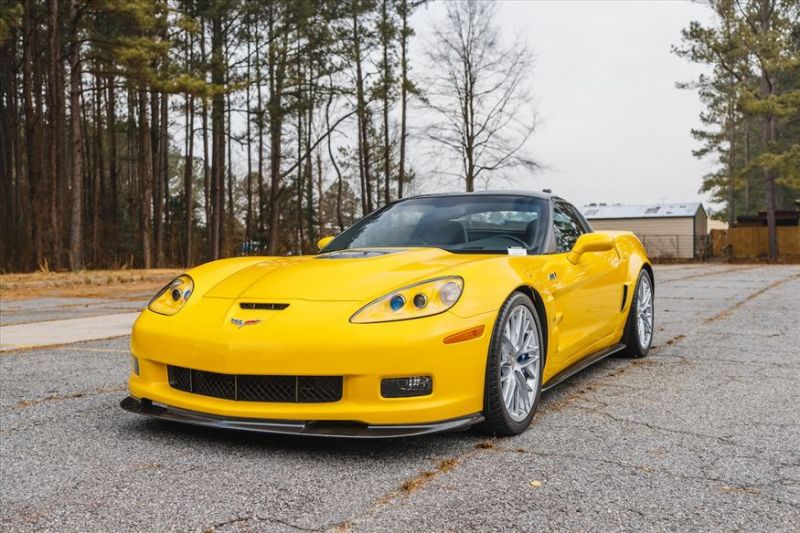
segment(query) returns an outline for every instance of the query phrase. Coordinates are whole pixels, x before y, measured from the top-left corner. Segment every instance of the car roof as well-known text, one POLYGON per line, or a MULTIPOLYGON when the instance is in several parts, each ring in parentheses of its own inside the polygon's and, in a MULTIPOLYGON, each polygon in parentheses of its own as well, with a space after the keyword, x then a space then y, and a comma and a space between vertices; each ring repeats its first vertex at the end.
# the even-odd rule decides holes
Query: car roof
POLYGON ((402 200, 417 198, 444 197, 467 196, 502 195, 509 196, 521 196, 530 197, 548 200, 558 198, 549 192, 544 192, 529 190, 488 190, 486 191, 462 192, 451 192, 433 193, 416 195, 403 198, 402 200))

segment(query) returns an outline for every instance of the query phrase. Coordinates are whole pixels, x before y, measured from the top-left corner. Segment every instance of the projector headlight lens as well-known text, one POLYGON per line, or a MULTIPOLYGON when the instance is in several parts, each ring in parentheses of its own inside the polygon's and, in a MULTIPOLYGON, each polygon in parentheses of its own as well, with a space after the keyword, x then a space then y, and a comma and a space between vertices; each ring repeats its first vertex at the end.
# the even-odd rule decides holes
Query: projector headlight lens
POLYGON ((457 303, 463 291, 464 283, 462 277, 450 276, 425 281, 396 290, 369 303, 354 314, 349 320, 353 323, 372 323, 414 319, 443 313, 457 303), (415 305, 405 305, 411 301, 415 305))
POLYGON ((414 296, 414 297, 413 301, 415 306, 420 309, 424 308, 427 304, 427 298, 424 294, 420 293, 419 293, 414 296))
POLYGON ((462 286, 455 282, 450 281, 445 284, 439 289, 439 295, 441 299, 444 303, 452 305, 459 299, 462 290, 462 286))
POLYGON ((401 294, 397 294, 391 297, 389 304, 392 310, 395 311, 399 311, 405 304, 405 299, 401 294))

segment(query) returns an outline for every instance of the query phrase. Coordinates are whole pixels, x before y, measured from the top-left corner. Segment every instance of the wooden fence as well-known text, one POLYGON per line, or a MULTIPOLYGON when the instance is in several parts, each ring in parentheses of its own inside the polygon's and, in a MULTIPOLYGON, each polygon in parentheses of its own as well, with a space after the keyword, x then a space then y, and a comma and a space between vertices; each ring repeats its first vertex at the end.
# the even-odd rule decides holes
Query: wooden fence
MULTIPOLYGON (((767 227, 737 227, 724 230, 710 230, 711 252, 713 256, 732 259, 756 259, 768 257, 768 246, 767 227)), ((778 249, 780 259, 790 261, 800 261, 800 226, 784 226, 777 228, 778 236, 778 249)))

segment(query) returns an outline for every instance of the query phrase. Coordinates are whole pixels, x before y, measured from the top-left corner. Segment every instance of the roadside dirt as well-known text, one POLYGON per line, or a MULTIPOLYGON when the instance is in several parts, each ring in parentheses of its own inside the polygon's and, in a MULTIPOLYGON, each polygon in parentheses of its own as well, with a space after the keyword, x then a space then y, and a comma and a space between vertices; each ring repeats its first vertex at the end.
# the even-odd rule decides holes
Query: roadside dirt
POLYGON ((181 270, 165 269, 133 270, 106 270, 71 272, 42 272, 18 274, 0 274, 0 297, 4 300, 17 300, 36 297, 90 297, 124 299, 137 297, 144 293, 153 293, 182 272, 181 270))

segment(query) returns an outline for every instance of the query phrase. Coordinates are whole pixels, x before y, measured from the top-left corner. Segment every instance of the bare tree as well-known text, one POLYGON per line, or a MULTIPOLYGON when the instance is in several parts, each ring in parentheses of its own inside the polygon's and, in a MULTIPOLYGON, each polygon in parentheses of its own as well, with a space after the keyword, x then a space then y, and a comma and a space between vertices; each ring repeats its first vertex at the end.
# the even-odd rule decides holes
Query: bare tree
POLYGON ((416 94, 418 89, 409 78, 408 44, 414 32, 409 23, 409 17, 416 8, 424 4, 428 0, 399 0, 396 8, 401 20, 399 32, 400 57, 399 61, 400 71, 400 124, 397 187, 398 198, 402 198, 404 194, 404 185, 407 180, 406 167, 407 118, 407 114, 409 93, 416 94))
POLYGON ((532 54, 528 46, 518 39, 506 46, 502 41, 496 22, 496 6, 493 2, 467 0, 447 4, 447 13, 444 22, 434 29, 434 42, 426 48, 432 76, 428 81, 424 101, 440 115, 440 120, 428 126, 426 134, 430 139, 450 149, 461 162, 461 172, 467 191, 474 191, 476 179, 508 168, 522 166, 534 169, 538 166, 524 148, 536 126, 536 118, 531 106, 529 78, 532 67, 532 54))

